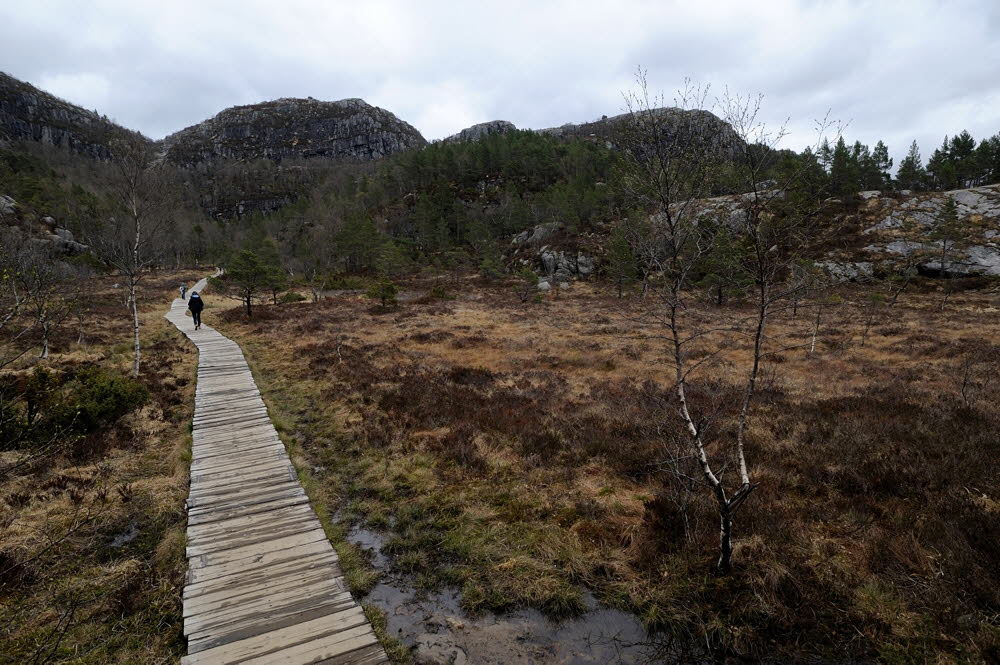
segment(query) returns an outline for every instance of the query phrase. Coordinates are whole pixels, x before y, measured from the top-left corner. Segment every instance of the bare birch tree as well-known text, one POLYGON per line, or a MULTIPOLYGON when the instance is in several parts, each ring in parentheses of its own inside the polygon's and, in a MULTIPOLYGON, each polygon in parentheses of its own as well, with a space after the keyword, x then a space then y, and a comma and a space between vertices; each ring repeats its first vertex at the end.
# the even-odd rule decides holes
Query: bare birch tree
POLYGON ((72 313, 76 303, 77 292, 75 286, 79 272, 61 260, 52 250, 40 245, 33 245, 23 255, 23 260, 17 276, 21 291, 24 295, 24 313, 33 319, 41 334, 41 346, 39 358, 49 358, 51 338, 57 327, 72 313))
POLYGON ((772 172, 774 150, 785 134, 783 126, 773 132, 759 120, 761 98, 743 98, 726 95, 719 101, 723 123, 705 111, 707 93, 687 83, 674 100, 674 108, 663 108, 662 98, 650 97, 643 71, 637 77, 638 91, 626 95, 627 117, 618 140, 624 156, 622 182, 639 207, 653 212, 651 222, 629 233, 633 254, 649 268, 651 297, 641 313, 651 335, 665 341, 669 349, 674 409, 703 485, 711 492, 719 519, 718 572, 728 573, 732 566, 734 516, 755 488, 747 457, 748 433, 764 359, 780 350, 768 336, 768 325, 783 301, 791 302, 805 288, 791 268, 799 262, 806 243, 805 224, 810 216, 787 202, 785 194, 797 179, 796 168, 785 174, 784 182, 763 184, 765 174, 772 172), (691 309, 697 298, 695 280, 707 268, 721 274, 713 283, 743 284, 751 312, 738 308, 722 323, 707 324, 691 309), (736 391, 717 390, 709 399, 711 381, 703 373, 725 345, 717 343, 715 352, 705 351, 710 339, 720 342, 727 338, 748 339, 751 350, 742 370, 742 386, 736 391), (742 193, 723 211, 707 209, 701 200, 724 185, 742 193), (728 436, 718 421, 729 415, 736 436, 728 436), (691 353, 700 345, 700 354, 691 353))
POLYGON ((158 159, 154 145, 141 135, 128 133, 112 141, 113 173, 110 189, 114 208, 109 219, 93 223, 86 233, 87 240, 94 252, 107 264, 114 268, 123 279, 126 292, 126 304, 130 311, 132 319, 134 353, 132 375, 138 378, 141 359, 140 322, 137 298, 140 284, 147 271, 156 264, 161 245, 158 241, 163 229, 165 208, 170 200, 168 179, 165 167, 158 159))
MULTIPOLYGON (((10 367, 34 347, 34 335, 41 324, 33 306, 39 296, 37 292, 39 281, 30 277, 39 267, 41 260, 49 261, 49 257, 30 241, 26 235, 15 229, 1 229, 0 234, 0 370, 10 367)), ((61 432, 51 433, 38 441, 33 427, 20 425, 21 411, 16 404, 24 395, 17 381, 0 381, 0 450, 20 450, 27 442, 32 441, 31 451, 0 462, 0 486, 8 475, 29 467, 59 448, 61 432)))
POLYGON ((32 294, 29 283, 24 278, 25 272, 29 270, 34 258, 34 251, 24 235, 15 229, 2 229, 0 233, 0 369, 10 365, 27 352, 31 345, 26 343, 37 324, 37 319, 28 314, 28 307, 32 294))

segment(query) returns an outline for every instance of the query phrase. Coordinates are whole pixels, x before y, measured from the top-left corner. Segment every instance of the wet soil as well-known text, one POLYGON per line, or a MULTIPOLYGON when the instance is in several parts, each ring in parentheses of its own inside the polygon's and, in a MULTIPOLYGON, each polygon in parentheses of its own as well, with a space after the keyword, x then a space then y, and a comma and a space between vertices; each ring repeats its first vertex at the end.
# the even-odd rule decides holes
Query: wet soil
POLYGON ((392 573, 387 557, 381 551, 385 539, 383 534, 355 526, 349 533, 348 539, 371 552, 373 564, 384 573, 383 579, 363 601, 381 608, 387 615, 388 632, 412 649, 416 663, 459 665, 465 664, 498 665, 518 664, 543 665, 635 664, 650 662, 648 638, 636 616, 603 607, 589 594, 586 599, 590 610, 578 618, 555 622, 535 610, 525 609, 500 615, 489 613, 471 616, 461 610, 459 590, 455 589, 429 591, 417 589, 402 576, 392 573))

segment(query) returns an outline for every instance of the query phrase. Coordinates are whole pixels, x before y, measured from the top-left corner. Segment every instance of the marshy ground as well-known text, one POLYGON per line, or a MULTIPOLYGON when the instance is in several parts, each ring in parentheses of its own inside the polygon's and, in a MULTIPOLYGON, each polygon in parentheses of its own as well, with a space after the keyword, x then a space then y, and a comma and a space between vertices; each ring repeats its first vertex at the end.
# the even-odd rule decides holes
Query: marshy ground
MULTIPOLYGON (((620 301, 610 290, 583 283, 523 305, 509 286, 469 280, 414 280, 403 289, 420 295, 386 311, 358 294, 259 308, 250 322, 234 311, 205 318, 243 345, 277 423, 327 524, 356 593, 364 595, 386 578, 437 594, 450 589, 468 617, 529 607, 555 619, 584 615, 591 593, 606 607, 634 613, 650 631, 650 641, 672 652, 708 643, 725 652, 781 661, 821 656, 835 660, 879 658, 889 662, 982 662, 998 658, 1000 646, 1000 538, 997 459, 1000 382, 995 381, 998 297, 990 291, 961 291, 942 308, 935 284, 923 284, 890 309, 850 286, 826 302, 813 351, 814 307, 782 312, 773 321, 773 336, 792 348, 771 357, 750 431, 750 473, 760 485, 737 517, 736 571, 727 578, 711 574, 717 539, 714 509, 705 491, 683 492, 663 464, 680 428, 670 408, 668 348, 637 320, 646 303, 634 295, 620 301), (350 526, 379 533, 378 560, 346 538, 350 526)), ((748 349, 744 338, 708 338, 695 353, 714 357, 694 384, 695 397, 717 406, 722 438, 748 349)), ((706 327, 733 309, 694 304, 689 315, 706 327)), ((395 635, 412 645, 414 633, 395 635)))
MULTIPOLYGON (((24 466, 12 466, 29 454, 29 448, 0 451, 0 465, 6 472, 0 482, 0 663, 16 664, 53 662, 146 664, 176 662, 185 650, 181 626, 181 590, 185 570, 184 537, 190 435, 197 353, 162 316, 180 283, 202 277, 201 271, 172 271, 148 276, 140 289, 144 351, 142 373, 136 385, 125 379, 131 366, 131 319, 113 277, 93 277, 81 320, 69 320, 57 330, 48 360, 29 353, 1 374, 5 388, 23 389, 36 370, 46 370, 53 380, 39 400, 41 414, 64 407, 60 400, 78 395, 80 385, 89 385, 87 413, 100 414, 115 410, 109 400, 127 395, 127 386, 140 385, 147 397, 139 407, 112 421, 97 423, 86 432, 59 435, 53 449, 24 466), (126 392, 107 388, 109 384, 83 381, 93 369, 125 382, 126 392)), ((4 433, 11 424, 4 412, 4 433)))

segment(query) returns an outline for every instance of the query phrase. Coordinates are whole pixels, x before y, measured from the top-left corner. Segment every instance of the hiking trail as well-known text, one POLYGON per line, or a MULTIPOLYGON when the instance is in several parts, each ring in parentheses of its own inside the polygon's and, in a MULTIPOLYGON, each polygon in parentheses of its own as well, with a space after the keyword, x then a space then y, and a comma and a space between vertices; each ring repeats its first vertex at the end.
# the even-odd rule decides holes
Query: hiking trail
MULTIPOLYGON (((188 652, 181 665, 265 664, 379 664, 389 662, 359 604, 354 600, 344 580, 337 557, 313 509, 273 425, 240 346, 205 324, 197 332, 186 312, 188 301, 176 298, 166 316, 199 350, 191 461, 186 554, 189 564, 183 595, 184 632, 188 641, 188 652)), ((190 290, 200 292, 208 282, 204 278, 190 290)))

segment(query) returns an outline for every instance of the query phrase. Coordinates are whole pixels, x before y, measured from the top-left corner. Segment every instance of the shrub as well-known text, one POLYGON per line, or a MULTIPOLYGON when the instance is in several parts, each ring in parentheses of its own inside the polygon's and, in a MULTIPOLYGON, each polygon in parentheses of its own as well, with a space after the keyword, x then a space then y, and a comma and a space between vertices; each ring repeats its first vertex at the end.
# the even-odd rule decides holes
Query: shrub
POLYGON ((495 255, 489 254, 480 262, 479 271, 482 277, 491 280, 499 279, 502 275, 502 265, 495 255))
POLYGON ((293 303, 305 301, 306 297, 297 292, 291 291, 284 294, 279 298, 279 302, 283 304, 293 303))
POLYGON ((122 417, 146 403, 150 397, 148 389, 136 380, 115 372, 94 368, 79 370, 74 376, 63 376, 38 368, 31 375, 20 380, 0 387, 0 450, 20 449, 51 441, 53 437, 71 439, 108 429, 122 417))
POLYGON ((113 372, 96 368, 88 368, 79 372, 72 381, 67 384, 68 393, 53 415, 52 422, 57 428, 81 434, 91 433, 109 427, 125 415, 137 409, 147 402, 150 396, 147 388, 132 378, 113 372))
POLYGON ((449 293, 446 288, 440 285, 436 285, 430 289, 427 295, 429 299, 448 300, 453 300, 454 296, 449 293))
POLYGON ((533 296, 538 295, 538 286, 539 280, 537 274, 525 265, 517 274, 517 281, 515 284, 515 290, 521 302, 526 304, 533 296))
POLYGON ((364 277, 353 275, 348 275, 338 274, 330 277, 323 282, 323 290, 358 290, 368 288, 369 282, 364 277))
POLYGON ((397 299, 398 289, 394 283, 387 278, 383 278, 375 285, 368 289, 366 296, 374 300, 379 300, 382 307, 391 307, 397 305, 397 299))

